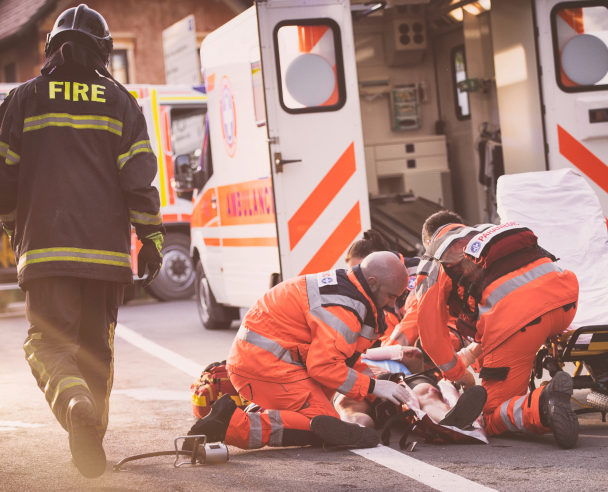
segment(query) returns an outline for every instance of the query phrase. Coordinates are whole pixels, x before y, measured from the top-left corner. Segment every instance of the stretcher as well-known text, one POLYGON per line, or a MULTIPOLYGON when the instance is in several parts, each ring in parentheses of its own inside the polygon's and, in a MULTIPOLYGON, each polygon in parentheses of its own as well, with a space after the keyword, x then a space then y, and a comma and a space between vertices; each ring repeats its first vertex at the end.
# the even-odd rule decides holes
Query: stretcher
POLYGON ((579 283, 579 298, 576 315, 570 327, 560 336, 548 340, 537 354, 530 380, 531 391, 536 387, 535 379, 541 379, 546 368, 551 378, 569 362, 576 364, 573 375, 574 389, 591 389, 586 402, 577 402, 583 406, 576 413, 601 412, 604 423, 608 409, 608 301, 608 237, 607 222, 604 216, 597 196, 583 177, 572 169, 507 175, 499 177, 497 190, 498 212, 502 222, 515 221, 529 228, 537 235, 539 244, 557 257, 559 267, 575 272, 579 283))

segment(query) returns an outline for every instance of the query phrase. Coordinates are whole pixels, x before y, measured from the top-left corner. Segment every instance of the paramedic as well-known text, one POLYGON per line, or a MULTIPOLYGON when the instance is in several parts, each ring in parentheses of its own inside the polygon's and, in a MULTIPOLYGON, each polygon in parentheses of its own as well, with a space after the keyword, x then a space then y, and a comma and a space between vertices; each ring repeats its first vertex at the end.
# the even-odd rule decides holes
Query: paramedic
POLYGON ((422 238, 427 250, 419 268, 416 289, 418 304, 418 325, 423 348, 449 380, 469 385, 474 377, 466 368, 475 360, 479 347, 472 345, 455 354, 446 326, 449 309, 458 316, 457 328, 467 334, 473 333, 483 352, 483 367, 480 374, 489 396, 484 411, 488 435, 498 435, 509 431, 530 434, 542 434, 550 430, 561 448, 573 448, 578 436, 578 420, 570 406, 573 384, 571 376, 562 371, 558 372, 547 386, 527 394, 528 382, 536 353, 546 339, 562 333, 574 319, 578 297, 578 283, 575 275, 558 267, 553 256, 538 246, 532 232, 514 222, 497 226, 490 224, 469 228, 463 226, 460 216, 443 210, 429 217, 423 227, 422 238), (482 277, 474 277, 481 268, 484 264, 482 277), (458 279, 454 287, 452 278, 458 279))
POLYGON ((18 267, 18 282, 26 294, 26 314, 31 326, 24 347, 32 373, 59 423, 67 430, 74 464, 85 478, 94 478, 104 473, 107 464, 102 442, 108 423, 109 400, 113 377, 113 342, 118 308, 122 301, 124 285, 132 282, 131 255, 131 223, 143 245, 138 260, 140 278, 148 266, 147 285, 159 271, 162 257, 160 252, 164 231, 160 214, 158 192, 151 184, 157 169, 156 159, 150 146, 144 118, 136 102, 123 87, 113 80, 106 68, 112 48, 112 40, 106 22, 99 13, 82 5, 61 13, 48 37, 42 75, 13 90, 0 107, 0 219, 11 240, 18 267))
POLYGON ((383 307, 393 305, 406 289, 408 277, 404 264, 391 252, 376 252, 366 257, 361 264, 349 270, 336 270, 296 277, 279 284, 264 295, 246 315, 234 341, 227 363, 231 381, 239 394, 267 410, 260 413, 244 413, 227 394, 215 403, 210 414, 196 423, 189 435, 205 434, 210 442, 225 440, 226 444, 246 449, 259 448, 266 445, 277 446, 307 445, 321 442, 359 447, 375 447, 380 440, 372 429, 341 421, 329 399, 337 391, 359 401, 369 394, 388 399, 396 404, 405 402, 407 391, 392 381, 376 381, 371 371, 360 360, 360 354, 369 348, 385 329, 383 307))

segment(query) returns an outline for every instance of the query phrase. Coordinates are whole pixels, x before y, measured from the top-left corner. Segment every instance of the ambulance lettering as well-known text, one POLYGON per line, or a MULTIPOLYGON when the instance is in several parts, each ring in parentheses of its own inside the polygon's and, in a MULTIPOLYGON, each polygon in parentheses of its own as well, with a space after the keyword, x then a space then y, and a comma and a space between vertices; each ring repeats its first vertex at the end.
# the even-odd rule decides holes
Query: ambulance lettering
POLYGON ((510 230, 521 228, 524 227, 515 222, 507 222, 507 223, 497 226, 490 227, 480 234, 472 238, 465 249, 465 253, 475 258, 479 258, 485 246, 496 236, 510 230))
POLYGON ((255 216, 274 215, 272 196, 272 187, 266 186, 257 188, 245 188, 241 190, 229 193, 226 196, 227 213, 228 217, 233 218, 245 216, 255 216))

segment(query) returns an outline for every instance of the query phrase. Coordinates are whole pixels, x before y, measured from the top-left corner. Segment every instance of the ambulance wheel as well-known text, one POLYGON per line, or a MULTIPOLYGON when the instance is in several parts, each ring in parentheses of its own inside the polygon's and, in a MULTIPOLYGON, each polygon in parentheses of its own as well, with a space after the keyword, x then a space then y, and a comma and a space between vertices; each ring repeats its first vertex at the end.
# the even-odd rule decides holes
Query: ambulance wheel
POLYGON ((596 409, 604 412, 608 412, 608 395, 592 391, 592 392, 587 395, 587 404, 596 409))
POLYGON ((168 233, 164 240, 162 250, 163 260, 161 269, 154 281, 146 288, 147 292, 154 297, 162 301, 169 301, 187 299, 191 298, 195 293, 195 270, 193 261, 190 255, 190 239, 187 235, 179 233, 168 233))
POLYGON ((235 318, 234 313, 235 308, 229 308, 217 303, 206 276, 204 270, 199 260, 196 267, 195 295, 200 319, 205 328, 211 330, 229 329, 232 321, 235 318))

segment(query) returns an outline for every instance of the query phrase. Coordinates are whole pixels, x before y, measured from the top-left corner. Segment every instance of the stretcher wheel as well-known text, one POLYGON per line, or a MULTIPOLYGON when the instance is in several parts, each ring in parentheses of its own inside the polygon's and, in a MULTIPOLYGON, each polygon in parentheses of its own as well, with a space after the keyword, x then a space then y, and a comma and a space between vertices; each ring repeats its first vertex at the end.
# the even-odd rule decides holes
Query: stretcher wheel
POLYGON ((594 408, 603 412, 608 412, 608 395, 603 394, 595 392, 590 392, 587 397, 587 403, 594 408))

